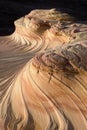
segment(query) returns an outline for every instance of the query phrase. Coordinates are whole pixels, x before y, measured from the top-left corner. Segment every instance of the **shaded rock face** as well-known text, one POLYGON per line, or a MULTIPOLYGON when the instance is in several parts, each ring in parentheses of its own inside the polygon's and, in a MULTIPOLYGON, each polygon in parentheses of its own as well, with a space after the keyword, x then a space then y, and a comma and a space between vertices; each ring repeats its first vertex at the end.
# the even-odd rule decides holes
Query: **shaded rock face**
POLYGON ((3 130, 87 130, 87 55, 86 57, 87 51, 87 25, 85 21, 83 25, 72 17, 65 13, 61 13, 61 12, 54 9, 49 10, 33 10, 28 14, 21 18, 15 21, 15 30, 13 34, 8 36, 0 37, 0 129, 3 130))
POLYGON ((0 35, 8 35, 12 33, 12 31, 13 33, 15 28, 14 25, 14 21, 19 18, 26 14, 30 11, 34 9, 44 9, 57 8, 57 9, 62 11, 63 12, 68 13, 73 16, 80 20, 87 20, 87 13, 86 15, 87 9, 87 1, 85 0, 64 0, 58 1, 54 0, 48 1, 50 0, 19 0, 21 1, 15 0, 0 0, 0 35))

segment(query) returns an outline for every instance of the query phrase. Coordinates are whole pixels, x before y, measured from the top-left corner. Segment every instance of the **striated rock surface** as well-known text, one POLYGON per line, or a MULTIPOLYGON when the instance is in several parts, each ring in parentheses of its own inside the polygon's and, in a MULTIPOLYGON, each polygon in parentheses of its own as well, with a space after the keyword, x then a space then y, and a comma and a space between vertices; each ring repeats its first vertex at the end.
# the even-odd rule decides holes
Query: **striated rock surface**
POLYGON ((3 130, 87 130, 87 55, 87 26, 86 21, 82 24, 67 14, 59 12, 54 9, 50 10, 34 10, 25 16, 15 21, 15 31, 12 35, 8 36, 0 37, 0 129, 3 130))

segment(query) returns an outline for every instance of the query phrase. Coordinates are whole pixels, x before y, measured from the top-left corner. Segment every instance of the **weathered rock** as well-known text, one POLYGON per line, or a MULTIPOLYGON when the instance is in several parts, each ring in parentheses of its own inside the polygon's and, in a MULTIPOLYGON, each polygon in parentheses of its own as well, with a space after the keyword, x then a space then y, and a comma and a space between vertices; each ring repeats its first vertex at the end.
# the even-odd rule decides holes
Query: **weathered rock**
POLYGON ((5 130, 87 130, 87 56, 86 58, 87 50, 87 27, 86 23, 82 24, 77 22, 74 18, 71 17, 67 14, 63 14, 53 9, 49 10, 35 10, 31 12, 27 15, 21 18, 15 22, 15 31, 11 36, 0 37, 0 129, 5 130))

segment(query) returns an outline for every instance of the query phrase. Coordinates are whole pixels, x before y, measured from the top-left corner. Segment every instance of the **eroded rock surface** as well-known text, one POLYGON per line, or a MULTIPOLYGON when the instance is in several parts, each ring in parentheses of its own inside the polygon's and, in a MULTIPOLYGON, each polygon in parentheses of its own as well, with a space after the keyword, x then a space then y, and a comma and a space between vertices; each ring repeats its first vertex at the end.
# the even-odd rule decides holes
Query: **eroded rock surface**
POLYGON ((59 12, 54 9, 49 10, 33 10, 27 15, 15 21, 15 31, 12 35, 8 36, 0 37, 0 129, 5 130, 87 130, 87 25, 85 21, 83 25, 67 14, 59 12))

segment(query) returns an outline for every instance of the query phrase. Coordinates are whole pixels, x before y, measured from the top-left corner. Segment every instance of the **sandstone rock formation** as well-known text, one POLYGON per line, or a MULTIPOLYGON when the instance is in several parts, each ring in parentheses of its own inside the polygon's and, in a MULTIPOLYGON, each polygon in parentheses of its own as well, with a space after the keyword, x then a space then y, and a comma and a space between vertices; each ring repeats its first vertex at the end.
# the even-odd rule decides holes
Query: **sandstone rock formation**
POLYGON ((87 25, 85 21, 84 24, 77 21, 73 18, 67 14, 59 12, 54 9, 49 10, 33 10, 27 15, 15 21, 15 31, 12 35, 8 36, 0 37, 0 129, 3 130, 87 130, 87 55, 87 25))

